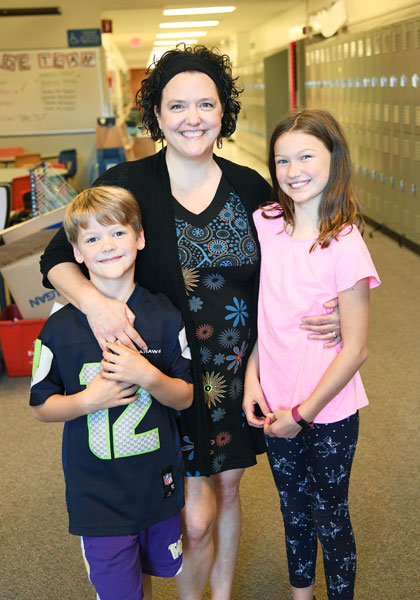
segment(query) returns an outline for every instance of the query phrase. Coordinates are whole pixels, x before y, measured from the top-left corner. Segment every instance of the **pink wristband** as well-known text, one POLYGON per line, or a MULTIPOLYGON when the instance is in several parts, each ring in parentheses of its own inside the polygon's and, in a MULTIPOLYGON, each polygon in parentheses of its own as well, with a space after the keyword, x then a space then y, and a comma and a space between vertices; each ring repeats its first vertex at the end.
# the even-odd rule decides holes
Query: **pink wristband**
POLYGON ((296 422, 298 424, 304 429, 311 429, 313 426, 313 422, 308 422, 304 419, 301 416, 298 409, 299 405, 293 407, 291 411, 293 418, 296 422))

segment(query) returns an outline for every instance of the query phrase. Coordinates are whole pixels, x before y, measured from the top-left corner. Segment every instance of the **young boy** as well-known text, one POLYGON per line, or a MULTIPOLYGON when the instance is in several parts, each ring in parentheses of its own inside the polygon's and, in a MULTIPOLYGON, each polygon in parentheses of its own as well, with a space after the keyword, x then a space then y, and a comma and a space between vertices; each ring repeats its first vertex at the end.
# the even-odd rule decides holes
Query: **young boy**
POLYGON ((180 511, 184 503, 180 445, 173 410, 183 410, 191 405, 193 395, 189 351, 181 316, 165 295, 151 293, 134 283, 134 268, 137 251, 143 249, 145 242, 138 205, 130 192, 116 187, 98 187, 84 191, 74 198, 66 212, 64 227, 77 261, 86 264, 92 283, 106 295, 125 302, 135 315, 135 324, 148 348, 141 352, 116 342, 102 352, 83 313, 69 304, 49 318, 36 341, 30 400, 33 416, 42 421, 65 421, 63 436, 63 462, 70 533, 80 535, 90 579, 100 600, 131 600, 143 598, 142 573, 166 577, 174 576, 181 568, 182 554, 180 511))

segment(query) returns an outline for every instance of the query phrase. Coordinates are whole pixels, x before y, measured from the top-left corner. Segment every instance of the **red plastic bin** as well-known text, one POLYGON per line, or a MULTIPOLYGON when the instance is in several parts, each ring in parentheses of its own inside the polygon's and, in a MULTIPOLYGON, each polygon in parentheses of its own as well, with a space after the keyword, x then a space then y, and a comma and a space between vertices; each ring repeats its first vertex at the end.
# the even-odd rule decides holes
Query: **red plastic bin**
POLYGON ((32 367, 35 341, 39 334, 46 320, 44 319, 22 319, 19 311, 16 305, 9 305, 0 315, 0 342, 8 376, 27 376, 32 374, 32 367))

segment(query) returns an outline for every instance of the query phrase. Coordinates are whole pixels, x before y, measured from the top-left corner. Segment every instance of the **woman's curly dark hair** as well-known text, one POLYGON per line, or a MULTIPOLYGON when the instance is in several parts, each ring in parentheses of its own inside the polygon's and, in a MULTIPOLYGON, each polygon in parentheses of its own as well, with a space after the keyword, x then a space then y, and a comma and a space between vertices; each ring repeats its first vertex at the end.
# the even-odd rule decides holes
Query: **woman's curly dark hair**
POLYGON ((165 63, 175 55, 191 53, 199 56, 210 64, 220 77, 220 84, 216 86, 223 109, 220 137, 229 137, 234 133, 238 116, 241 106, 237 98, 244 91, 235 86, 237 79, 232 77, 232 71, 229 55, 221 54, 217 48, 210 49, 202 45, 191 47, 180 44, 174 49, 165 52, 159 60, 151 64, 146 73, 146 78, 142 81, 141 86, 136 95, 136 104, 139 110, 143 115, 143 124, 155 142, 164 139, 154 111, 155 106, 160 107, 162 92, 160 88, 160 81, 165 69, 165 63))

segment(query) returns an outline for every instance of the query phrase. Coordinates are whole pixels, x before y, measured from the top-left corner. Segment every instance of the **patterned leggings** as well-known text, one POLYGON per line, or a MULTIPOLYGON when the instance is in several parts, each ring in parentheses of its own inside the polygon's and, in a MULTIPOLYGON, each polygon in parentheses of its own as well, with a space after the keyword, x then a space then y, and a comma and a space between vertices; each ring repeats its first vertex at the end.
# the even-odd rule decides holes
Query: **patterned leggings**
POLYGON ((348 508, 348 492, 350 473, 358 437, 359 417, 357 413, 341 421, 330 424, 315 424, 312 430, 302 430, 296 438, 291 439, 266 437, 269 462, 279 494, 284 523, 290 583, 299 589, 314 584, 318 536, 323 550, 325 574, 328 592, 328 600, 353 600, 356 568, 356 548, 348 508))

